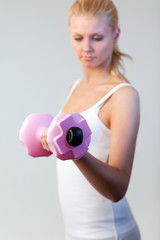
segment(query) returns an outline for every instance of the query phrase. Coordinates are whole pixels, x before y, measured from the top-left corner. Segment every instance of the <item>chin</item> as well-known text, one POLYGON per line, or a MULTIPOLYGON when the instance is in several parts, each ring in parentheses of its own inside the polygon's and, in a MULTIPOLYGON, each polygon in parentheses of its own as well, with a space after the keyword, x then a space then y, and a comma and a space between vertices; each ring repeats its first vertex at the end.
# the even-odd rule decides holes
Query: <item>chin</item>
POLYGON ((88 61, 83 62, 85 61, 81 61, 81 65, 82 63, 83 67, 94 68, 103 68, 104 67, 105 69, 108 64, 106 62, 102 62, 88 61))
POLYGON ((88 61, 89 62, 81 62, 84 67, 93 68, 95 68, 99 66, 99 64, 96 64, 92 62, 88 61))

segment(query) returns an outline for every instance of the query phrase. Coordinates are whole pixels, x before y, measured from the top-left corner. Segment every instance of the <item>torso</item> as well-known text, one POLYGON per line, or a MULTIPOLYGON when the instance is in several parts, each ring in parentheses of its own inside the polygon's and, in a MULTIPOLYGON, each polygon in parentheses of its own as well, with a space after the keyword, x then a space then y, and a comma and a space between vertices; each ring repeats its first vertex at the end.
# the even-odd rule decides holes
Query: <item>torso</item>
MULTIPOLYGON (((102 98, 114 87, 120 83, 125 82, 127 81, 114 81, 114 83, 107 83, 96 86, 90 87, 84 87, 82 81, 80 81, 73 92, 68 100, 63 107, 62 111, 65 112, 69 113, 74 112, 81 113, 88 109, 94 105, 102 98)), ((114 97, 110 97, 102 107, 99 112, 99 117, 101 120, 106 126, 106 127, 110 128, 111 107, 114 100, 114 97)))
MULTIPOLYGON (((134 231, 136 224, 129 206, 125 197, 121 200, 115 203, 106 198, 97 191, 93 187, 79 170, 73 161, 61 161, 57 160, 58 185, 60 201, 67 234, 69 235, 67 239, 74 239, 78 240, 83 239, 106 239, 119 239, 127 233, 127 231, 134 231), (75 218, 71 217, 73 216, 78 216, 75 218)), ((112 97, 108 98, 106 102, 95 107, 91 108, 93 106, 101 99, 113 88, 117 85, 121 85, 122 82, 117 82, 113 84, 106 84, 92 89, 84 88, 81 80, 76 86, 66 102, 62 110, 65 112, 77 112, 82 113, 83 117, 85 117, 91 127, 92 135, 91 142, 88 150, 91 155, 103 162, 107 162, 110 151, 110 131, 101 123, 102 119, 106 126, 109 124, 110 119, 110 115, 112 111, 113 104, 115 101, 114 97, 119 91, 121 95, 121 90, 113 91, 112 97), (101 121, 100 122, 96 112, 99 112, 101 121)), ((127 237, 124 239, 128 239, 128 235, 127 237)))

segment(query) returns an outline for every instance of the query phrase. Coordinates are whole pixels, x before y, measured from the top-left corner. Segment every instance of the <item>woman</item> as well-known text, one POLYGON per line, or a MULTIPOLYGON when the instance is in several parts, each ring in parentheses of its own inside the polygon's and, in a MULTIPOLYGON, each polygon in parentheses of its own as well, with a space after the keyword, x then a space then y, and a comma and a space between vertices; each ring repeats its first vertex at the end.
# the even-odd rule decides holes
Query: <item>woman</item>
MULTIPOLYGON (((69 25, 73 49, 82 65, 84 77, 74 83, 69 91, 69 94, 62 110, 64 112, 78 112, 82 114, 87 121, 92 131, 92 136, 89 150, 81 159, 66 161, 58 161, 58 180, 60 201, 66 229, 66 240, 117 240, 139 240, 140 236, 138 228, 126 199, 125 195, 128 187, 132 169, 137 135, 139 126, 139 96, 136 90, 128 81, 119 70, 121 63, 122 57, 127 55, 120 52, 117 43, 120 32, 118 25, 118 14, 115 6, 111 0, 77 0, 71 7, 69 13, 69 25)), ((50 150, 46 140, 46 130, 42 136, 42 144, 45 149, 50 150)))

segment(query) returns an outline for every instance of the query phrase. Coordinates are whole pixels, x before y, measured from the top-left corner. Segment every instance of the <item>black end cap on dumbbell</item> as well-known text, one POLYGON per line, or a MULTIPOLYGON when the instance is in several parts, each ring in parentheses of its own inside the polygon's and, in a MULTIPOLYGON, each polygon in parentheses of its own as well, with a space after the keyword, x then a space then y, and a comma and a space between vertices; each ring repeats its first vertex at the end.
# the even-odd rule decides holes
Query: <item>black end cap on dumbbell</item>
POLYGON ((67 132, 66 139, 69 145, 74 146, 78 146, 82 143, 83 139, 83 133, 82 129, 81 129, 77 127, 74 127, 70 128, 67 132))

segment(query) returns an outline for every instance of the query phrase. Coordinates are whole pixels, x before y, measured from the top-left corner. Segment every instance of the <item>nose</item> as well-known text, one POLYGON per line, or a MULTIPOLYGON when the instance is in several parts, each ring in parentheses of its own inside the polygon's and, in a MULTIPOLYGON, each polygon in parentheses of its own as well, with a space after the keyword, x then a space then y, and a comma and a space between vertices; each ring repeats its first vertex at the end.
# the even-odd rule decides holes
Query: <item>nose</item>
POLYGON ((88 52, 87 53, 92 51, 92 43, 90 38, 86 38, 85 40, 84 38, 83 48, 84 52, 88 52))

